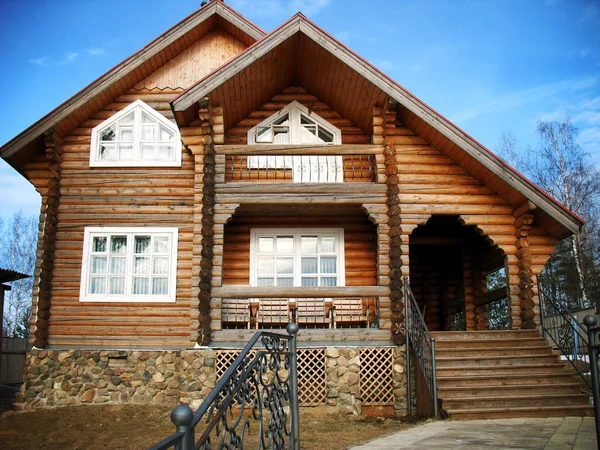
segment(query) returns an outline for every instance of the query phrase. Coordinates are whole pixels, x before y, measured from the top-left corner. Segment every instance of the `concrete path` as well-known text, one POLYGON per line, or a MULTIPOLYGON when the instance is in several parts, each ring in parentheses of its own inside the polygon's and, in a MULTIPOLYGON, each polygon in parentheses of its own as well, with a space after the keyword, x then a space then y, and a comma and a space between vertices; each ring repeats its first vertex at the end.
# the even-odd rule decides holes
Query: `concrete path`
POLYGON ((368 443, 352 448, 352 450, 430 449, 459 449, 463 450, 478 449, 512 449, 561 450, 565 449, 588 450, 597 450, 594 419, 590 417, 567 417, 565 418, 545 418, 455 421, 437 421, 373 440, 368 443))

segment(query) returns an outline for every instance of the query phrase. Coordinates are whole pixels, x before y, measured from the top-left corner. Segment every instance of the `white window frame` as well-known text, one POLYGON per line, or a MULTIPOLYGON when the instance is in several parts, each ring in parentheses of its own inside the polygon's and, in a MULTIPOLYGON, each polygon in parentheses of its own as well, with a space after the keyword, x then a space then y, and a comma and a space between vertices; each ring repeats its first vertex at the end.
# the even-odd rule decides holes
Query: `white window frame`
POLYGON ((248 131, 247 138, 248 145, 262 145, 266 143, 256 142, 256 133, 259 128, 272 126, 272 124, 284 114, 289 114, 289 128, 290 138, 288 144, 277 144, 271 143, 271 145, 337 145, 341 144, 341 131, 336 127, 322 118, 317 114, 311 111, 297 101, 293 101, 285 107, 269 117, 248 131), (333 135, 333 142, 329 143, 302 143, 301 138, 301 114, 306 116, 311 120, 315 122, 317 126, 322 128, 333 135))
POLYGON ((92 129, 90 151, 90 167, 181 167, 182 150, 181 135, 178 126, 141 100, 138 99, 119 112, 92 129), (105 129, 134 110, 136 111, 133 126, 133 159, 118 159, 104 160, 99 158, 100 133, 105 129), (140 157, 141 133, 141 111, 144 111, 174 134, 173 143, 173 159, 153 159, 155 160, 143 159, 140 157))
MULTIPOLYGON (((336 236, 336 249, 335 254, 337 258, 337 282, 336 286, 345 286, 345 268, 344 245, 344 230, 340 228, 256 228, 250 230, 250 286, 257 286, 257 281, 258 237, 272 237, 280 235, 293 236, 294 240, 293 269, 293 287, 301 287, 301 281, 302 277, 301 268, 301 260, 302 256, 301 252, 300 241, 301 236, 312 235, 321 237, 326 236, 336 236)), ((286 287, 281 287, 274 286, 273 289, 280 289, 286 287)), ((313 286, 304 288, 309 289, 313 288, 313 286)))
POLYGON ((177 263, 178 235, 178 228, 174 227, 86 227, 84 233, 80 294, 80 302, 176 302, 177 263), (169 256, 168 293, 164 295, 154 295, 150 294, 138 295, 133 295, 133 276, 134 236, 169 236, 171 244, 169 256), (125 294, 121 295, 109 294, 92 294, 88 293, 91 260, 92 253, 91 248, 94 237, 111 236, 127 236, 127 245, 125 277, 125 294))

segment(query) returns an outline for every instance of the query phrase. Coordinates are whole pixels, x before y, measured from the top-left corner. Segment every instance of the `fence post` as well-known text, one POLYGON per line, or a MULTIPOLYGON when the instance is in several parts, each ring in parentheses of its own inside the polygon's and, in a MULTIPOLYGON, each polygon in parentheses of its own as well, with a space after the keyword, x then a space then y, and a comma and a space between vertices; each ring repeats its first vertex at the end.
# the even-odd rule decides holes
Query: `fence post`
POLYGON ((290 399, 291 439, 292 440, 290 448, 294 450, 300 450, 299 423, 299 409, 298 386, 297 359, 297 347, 296 336, 299 330, 299 324, 291 322, 287 325, 286 330, 291 337, 290 342, 290 372, 289 376, 290 384, 290 399))
POLYGON ((598 345, 596 337, 599 330, 597 326, 597 318, 593 315, 586 315, 583 321, 587 328, 588 340, 588 349, 589 361, 591 372, 594 410, 597 446, 600 450, 600 388, 598 376, 598 345))
POLYGON ((436 372, 435 349, 435 338, 432 337, 430 340, 431 350, 432 384, 432 396, 434 404, 434 418, 438 418, 439 413, 438 408, 438 402, 437 385, 436 372))
POLYGON ((408 277, 404 275, 404 291, 405 313, 405 346, 406 364, 407 394, 407 412, 408 416, 412 416, 412 400, 411 389, 410 362, 410 327, 409 312, 408 281, 408 277))
POLYGON ((193 412, 188 405, 180 404, 173 409, 171 413, 171 419, 176 427, 176 432, 181 432, 185 433, 181 442, 180 450, 195 450, 195 445, 194 428, 190 427, 193 417, 193 412))

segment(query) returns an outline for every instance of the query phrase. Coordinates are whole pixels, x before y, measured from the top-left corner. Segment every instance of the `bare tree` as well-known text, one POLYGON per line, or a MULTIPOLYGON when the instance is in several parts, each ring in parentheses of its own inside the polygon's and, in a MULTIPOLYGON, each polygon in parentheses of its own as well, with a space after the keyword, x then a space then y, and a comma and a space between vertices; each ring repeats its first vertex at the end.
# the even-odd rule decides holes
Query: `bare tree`
POLYGON ((507 162, 514 168, 519 167, 521 159, 517 149, 517 141, 510 131, 503 131, 500 136, 500 140, 498 145, 495 149, 497 154, 507 162))
MULTIPOLYGON (((36 216, 25 216, 21 211, 5 222, 0 222, 0 259, 2 267, 29 275, 33 275, 35 265, 38 229, 36 216)), ((17 334, 22 337, 28 331, 27 327, 23 327, 23 323, 28 321, 31 311, 33 278, 26 278, 12 283, 10 291, 6 292, 3 322, 3 329, 5 334, 11 336, 17 334)))
POLYGON ((570 245, 576 270, 576 274, 581 294, 582 306, 586 307, 591 305, 586 277, 585 263, 590 260, 590 251, 597 242, 594 232, 597 228, 593 213, 600 198, 600 173, 595 167, 590 158, 577 143, 578 130, 572 125, 570 118, 566 117, 563 122, 549 121, 538 121, 537 130, 540 140, 537 148, 529 148, 526 155, 522 159, 522 163, 526 171, 539 186, 576 214, 583 218, 591 221, 580 234, 575 234, 570 240, 570 245))

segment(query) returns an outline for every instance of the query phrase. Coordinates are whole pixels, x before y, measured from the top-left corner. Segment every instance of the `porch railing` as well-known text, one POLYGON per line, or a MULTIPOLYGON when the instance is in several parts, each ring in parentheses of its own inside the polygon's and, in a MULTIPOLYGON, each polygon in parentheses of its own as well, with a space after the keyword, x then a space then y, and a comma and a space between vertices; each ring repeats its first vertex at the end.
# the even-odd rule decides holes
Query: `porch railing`
POLYGON ((176 427, 175 433, 153 446, 150 450, 162 450, 172 448, 177 450, 210 449, 243 449, 245 444, 258 449, 300 449, 296 335, 299 328, 297 324, 291 323, 286 327, 288 335, 262 331, 255 334, 195 413, 186 405, 178 405, 172 410, 171 417, 176 427), (249 434, 255 426, 255 434, 249 434), (257 441, 248 443, 249 438, 257 441), (201 436, 196 440, 195 434, 201 436))
POLYGON ((376 159, 374 154, 359 155, 253 155, 249 154, 243 155, 225 155, 225 182, 261 182, 265 181, 282 182, 326 183, 359 182, 376 182, 376 159))
POLYGON ((587 315, 583 320, 584 324, 587 328, 587 333, 589 346, 588 359, 590 365, 592 390, 594 405, 595 426, 596 430, 597 448, 600 449, 600 378, 600 366, 599 368, 600 360, 600 345, 599 340, 600 328, 598 325, 596 315, 587 315))
POLYGON ((586 374, 589 372, 588 355, 588 341, 585 327, 575 319, 573 315, 546 290, 538 278, 538 290, 540 301, 540 312, 542 329, 544 337, 552 342, 561 351, 561 357, 567 360, 574 368, 582 380, 583 385, 592 390, 591 382, 586 374))
POLYGON ((412 411, 412 400, 410 372, 410 349, 412 349, 417 360, 426 384, 430 393, 433 404, 434 417, 439 417, 436 374, 435 353, 435 340, 430 334, 409 284, 408 277, 404 277, 406 337, 407 396, 409 416, 412 411))
POLYGON ((293 298, 284 297, 274 298, 246 298, 222 298, 221 303, 221 321, 223 329, 252 329, 283 328, 288 322, 294 322, 305 328, 366 328, 377 327, 378 315, 378 297, 329 297, 293 298))

